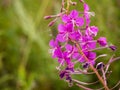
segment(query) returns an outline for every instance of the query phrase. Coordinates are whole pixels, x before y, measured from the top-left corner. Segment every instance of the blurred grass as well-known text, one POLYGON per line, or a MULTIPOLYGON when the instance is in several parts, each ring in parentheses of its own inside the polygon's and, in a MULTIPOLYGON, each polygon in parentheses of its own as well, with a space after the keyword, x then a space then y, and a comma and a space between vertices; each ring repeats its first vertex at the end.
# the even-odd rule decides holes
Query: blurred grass
MULTIPOLYGON (((63 81, 59 79, 58 72, 54 69, 57 65, 56 60, 51 59, 51 58, 48 52, 49 46, 48 48, 48 43, 51 38, 55 35, 50 36, 56 32, 56 25, 50 28, 46 26, 50 20, 46 21, 43 19, 44 15, 55 14, 59 12, 60 2, 61 1, 55 0, 4 0, 0 0, 0 90, 63 90, 82 90, 77 87, 75 87, 69 88, 67 84, 63 81)), ((99 35, 97 36, 105 36, 107 37, 109 42, 115 44, 118 48, 116 52, 115 51, 116 56, 120 56, 120 11, 120 1, 118 0, 95 0, 94 3, 90 0, 86 0, 90 6, 92 11, 96 12, 96 17, 92 17, 92 21, 91 25, 97 25, 99 28, 99 35)), ((116 61, 118 62, 113 63, 111 68, 113 71, 111 78, 112 77, 109 81, 110 87, 114 85, 120 78, 120 70, 119 72, 120 66, 119 67, 120 61, 116 61)), ((81 80, 89 81, 93 81, 96 79, 92 77, 91 76, 87 77, 88 76, 79 76, 78 78, 81 80)), ((112 56, 112 52, 108 50, 106 50, 98 52, 98 54, 104 53, 108 53, 108 57, 112 56)), ((79 10, 81 8, 81 4, 77 6, 74 7, 79 10)), ((104 58, 105 62, 110 58, 104 58)), ((98 86, 100 85, 96 85, 96 87, 98 86)))

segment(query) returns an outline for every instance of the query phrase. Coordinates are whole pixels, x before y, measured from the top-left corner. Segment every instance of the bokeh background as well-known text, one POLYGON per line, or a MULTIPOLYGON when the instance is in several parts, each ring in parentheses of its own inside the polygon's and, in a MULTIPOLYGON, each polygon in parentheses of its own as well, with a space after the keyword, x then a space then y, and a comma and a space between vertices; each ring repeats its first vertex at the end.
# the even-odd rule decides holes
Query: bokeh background
MULTIPOLYGON (((82 90, 75 86, 71 87, 68 87, 68 84, 59 78, 58 73, 56 69, 57 64, 58 66, 57 60, 51 58, 50 54, 48 52, 49 46, 48 44, 50 39, 54 37, 56 32, 58 22, 52 27, 51 28, 47 27, 47 24, 51 21, 49 20, 47 21, 42 18, 46 15, 55 14, 59 13, 61 5, 61 0, 0 0, 0 90, 82 90)), ((107 62, 113 53, 117 56, 115 57, 120 56, 120 0, 84 0, 90 5, 91 11, 95 11, 96 15, 94 18, 93 16, 91 25, 95 25, 99 27, 99 32, 98 36, 103 36, 107 37, 109 43, 111 43, 117 46, 117 51, 113 52, 107 49, 99 51, 98 54, 106 53, 109 55, 106 57, 99 60, 106 62, 107 62)), ((111 74, 111 78, 108 79, 109 87, 111 87, 115 84, 116 84, 119 79, 120 81, 120 61, 117 61, 112 64, 110 69, 114 72, 111 74)), ((75 77, 83 81, 91 82, 96 80, 97 79, 93 76, 85 76, 81 75, 77 77, 75 77)), ((77 3, 79 4, 78 5, 74 7, 72 5, 72 8, 76 8, 78 10, 82 10, 82 4, 77 3)), ((95 86, 90 86, 93 87, 98 87, 102 86, 98 84, 95 86)), ((80 1, 78 0, 73 0, 76 1, 80 1)), ((118 88, 114 89, 118 90, 118 88)))

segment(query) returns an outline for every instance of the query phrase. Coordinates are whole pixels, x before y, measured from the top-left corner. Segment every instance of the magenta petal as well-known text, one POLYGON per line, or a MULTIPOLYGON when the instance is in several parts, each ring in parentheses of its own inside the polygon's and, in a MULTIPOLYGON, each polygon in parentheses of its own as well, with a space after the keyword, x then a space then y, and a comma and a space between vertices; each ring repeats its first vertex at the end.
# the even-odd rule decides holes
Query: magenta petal
POLYGON ((96 42, 86 42, 86 43, 81 45, 82 49, 95 49, 96 47, 96 42))
POLYGON ((61 62, 65 62, 62 60, 64 59, 58 58, 58 63, 62 63, 62 65, 65 64, 61 62))
POLYGON ((54 52, 54 56, 59 57, 57 58, 62 58, 62 52, 60 48, 57 48, 54 52))
POLYGON ((85 2, 84 5, 84 11, 89 11, 89 7, 85 2))
POLYGON ((96 36, 98 32, 98 27, 94 26, 90 26, 92 27, 88 27, 85 33, 87 34, 85 35, 88 35, 92 37, 96 36))
POLYGON ((90 60, 90 61, 95 59, 96 58, 96 54, 97 53, 93 52, 87 51, 89 52, 85 52, 86 57, 90 60))
POLYGON ((98 32, 98 27, 94 26, 91 26, 90 29, 94 32, 98 32))
POLYGON ((83 36, 82 37, 82 41, 85 42, 92 40, 93 40, 93 38, 89 36, 85 35, 83 36))
POLYGON ((90 27, 91 33, 95 36, 96 36, 98 31, 98 27, 94 26, 92 26, 90 27))
POLYGON ((69 18, 66 14, 62 16, 62 21, 65 23, 69 22, 71 20, 69 18))
POLYGON ((69 16, 72 18, 77 18, 79 14, 80 13, 76 10, 72 10, 69 16))
POLYGON ((81 63, 85 62, 85 58, 82 56, 78 59, 81 63))
POLYGON ((56 41, 52 39, 51 41, 50 39, 49 46, 52 46, 50 47, 55 48, 57 45, 58 47, 58 45, 57 41, 56 41))
POLYGON ((80 59, 81 57, 81 55, 80 54, 76 52, 77 53, 73 53, 72 58, 76 60, 80 59))
POLYGON ((94 60, 96 57, 96 53, 94 52, 89 52, 89 58, 90 60, 94 60))
POLYGON ((65 26, 63 24, 59 24, 58 29, 59 32, 61 33, 65 31, 65 26))
POLYGON ((69 36, 71 39, 76 40, 80 40, 81 38, 81 33, 80 33, 76 31, 76 32, 71 33, 69 36))
POLYGON ((67 39, 64 34, 58 34, 56 38, 59 42, 65 42, 67 39))
POLYGON ((96 42, 90 42, 88 43, 89 45, 90 50, 91 49, 95 49, 96 47, 96 42))
POLYGON ((70 58, 66 58, 65 60, 68 66, 71 62, 70 58))
POLYGON ((79 53, 73 53, 72 58, 74 59, 78 59, 79 53))
POLYGON ((79 26, 83 26, 84 24, 84 19, 80 17, 76 19, 76 25, 79 26))
POLYGON ((87 15, 85 16, 86 20, 86 26, 89 26, 90 22, 90 18, 89 15, 87 15))
POLYGON ((74 63, 70 62, 69 62, 67 66, 66 70, 74 71, 74 63))
POLYGON ((73 24, 72 23, 68 23, 67 25, 66 23, 66 31, 71 32, 73 31, 73 24))
POLYGON ((71 51, 72 49, 72 45, 68 44, 65 46, 65 47, 67 51, 71 51))
POLYGON ((91 64, 94 65, 95 65, 95 60, 90 61, 91 64))

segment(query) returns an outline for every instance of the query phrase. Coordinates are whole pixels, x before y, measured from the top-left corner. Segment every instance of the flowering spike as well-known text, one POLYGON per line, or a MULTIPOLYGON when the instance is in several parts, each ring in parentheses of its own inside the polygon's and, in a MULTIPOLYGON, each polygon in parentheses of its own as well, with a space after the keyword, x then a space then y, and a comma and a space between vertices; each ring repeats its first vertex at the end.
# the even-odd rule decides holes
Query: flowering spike
MULTIPOLYGON (((101 37, 97 39, 95 39, 99 30, 98 27, 93 25, 92 27, 90 24, 91 20, 91 16, 94 16, 95 14, 94 12, 90 12, 90 10, 89 5, 84 2, 84 0, 80 0, 80 2, 82 2, 84 10, 82 13, 77 10, 71 10, 69 11, 70 8, 68 7, 71 5, 76 5, 76 2, 72 2, 71 0, 64 1, 66 0, 62 0, 62 4, 61 11, 60 13, 56 15, 46 16, 43 18, 48 19, 55 17, 55 19, 49 23, 49 26, 51 26, 55 23, 58 18, 60 18, 61 22, 61 23, 58 24, 58 29, 57 27, 58 32, 54 40, 52 39, 49 44, 51 48, 50 51, 52 53, 52 57, 58 59, 59 66, 57 68, 60 73, 59 75, 61 79, 65 79, 69 84, 70 86, 74 81, 78 86, 83 87, 87 89, 89 88, 82 86, 78 85, 79 83, 74 80, 71 75, 76 74, 84 74, 93 73, 97 76, 99 80, 102 84, 104 86, 105 90, 109 90, 108 85, 107 87, 106 75, 108 72, 108 68, 111 63, 119 59, 120 59, 120 58, 110 59, 110 61, 107 65, 107 66, 102 62, 98 63, 95 61, 99 58, 107 56, 108 55, 104 54, 99 55, 94 51, 102 49, 109 48, 114 51, 116 50, 116 46, 112 45, 108 45, 106 37, 101 37), (78 70, 75 66, 76 64, 81 65, 83 68, 80 70, 78 70), (102 72, 103 75, 102 76, 99 74, 98 70, 102 72), (93 72, 89 72, 89 68, 93 70, 93 72), (67 3, 67 7, 65 10, 65 3, 67 3), (97 44, 98 42, 99 46, 97 46, 97 44), (79 15, 79 14, 83 14, 84 15, 79 15), (95 67, 96 65, 96 69, 95 67), (105 69, 105 73, 104 71, 105 69)), ((90 90, 92 90, 91 88, 90 90)))

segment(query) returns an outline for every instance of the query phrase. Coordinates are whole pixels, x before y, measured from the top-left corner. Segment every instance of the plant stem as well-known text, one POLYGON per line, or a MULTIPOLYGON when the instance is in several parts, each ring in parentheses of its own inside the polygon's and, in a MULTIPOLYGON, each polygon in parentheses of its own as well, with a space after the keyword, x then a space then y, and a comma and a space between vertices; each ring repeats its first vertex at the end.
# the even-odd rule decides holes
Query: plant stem
MULTIPOLYGON (((103 85, 105 89, 105 90, 109 90, 108 86, 105 84, 103 78, 101 77, 96 69, 97 68, 93 68, 95 67, 91 64, 90 63, 90 68, 94 71, 99 80, 103 85)), ((85 54, 83 53, 79 45, 76 41, 71 41, 75 43, 77 47, 80 54, 84 57, 86 61, 89 61, 85 54)))
POLYGON ((70 4, 70 0, 67 0, 67 2, 66 13, 70 12, 69 11, 70 4))

